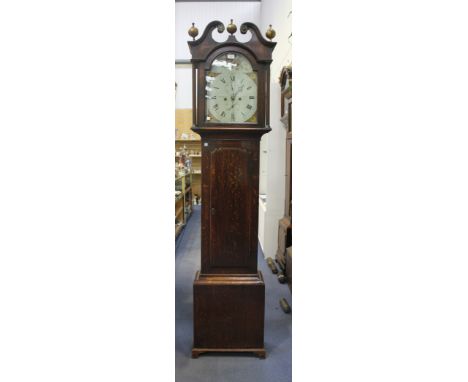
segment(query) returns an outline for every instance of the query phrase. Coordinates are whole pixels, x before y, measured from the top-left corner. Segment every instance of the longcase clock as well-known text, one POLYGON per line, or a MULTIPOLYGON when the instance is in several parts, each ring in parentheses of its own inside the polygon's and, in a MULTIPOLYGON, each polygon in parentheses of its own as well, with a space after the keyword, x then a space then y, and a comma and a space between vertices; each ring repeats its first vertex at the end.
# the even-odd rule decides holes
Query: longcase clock
MULTIPOLYGON (((193 90, 193 123, 192 130, 200 135, 202 140, 202 193, 201 268, 196 274, 193 289, 194 335, 192 353, 194 359, 204 352, 255 352, 260 358, 265 358, 264 336, 265 286, 261 272, 257 268, 258 226, 259 145, 262 135, 269 132, 269 88, 272 53, 276 43, 263 38, 257 26, 251 23, 243 23, 240 28, 240 33, 245 34, 250 30, 251 38, 246 42, 239 42, 234 35, 237 29, 232 21, 226 28, 230 35, 223 43, 213 40, 212 33, 224 33, 224 26, 219 20, 209 23, 201 37, 195 41, 198 31, 194 25, 188 30, 194 41, 187 42, 192 56, 193 90)), ((266 36, 271 39, 275 34, 270 25, 266 36)))

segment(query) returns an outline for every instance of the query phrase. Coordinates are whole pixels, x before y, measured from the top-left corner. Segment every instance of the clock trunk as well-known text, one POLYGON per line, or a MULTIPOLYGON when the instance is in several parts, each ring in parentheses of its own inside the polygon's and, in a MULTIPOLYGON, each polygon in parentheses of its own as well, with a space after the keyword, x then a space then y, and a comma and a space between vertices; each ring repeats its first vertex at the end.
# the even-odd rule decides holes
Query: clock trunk
POLYGON ((203 171, 202 188, 209 196, 204 205, 202 226, 206 227, 204 234, 202 232, 202 245, 207 251, 202 255, 201 274, 207 274, 228 273, 253 274, 257 272, 257 228, 258 218, 256 212, 258 208, 258 139, 223 139, 222 132, 219 138, 203 139, 202 161, 203 171))

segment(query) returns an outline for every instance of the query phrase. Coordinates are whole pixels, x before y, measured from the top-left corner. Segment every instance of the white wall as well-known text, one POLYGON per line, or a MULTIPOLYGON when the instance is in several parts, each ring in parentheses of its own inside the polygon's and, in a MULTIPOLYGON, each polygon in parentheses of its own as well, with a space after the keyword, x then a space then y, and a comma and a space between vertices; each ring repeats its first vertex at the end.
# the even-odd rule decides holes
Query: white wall
POLYGON ((273 55, 273 61, 271 65, 270 104, 270 123, 272 131, 263 137, 261 144, 260 187, 260 193, 267 193, 267 204, 259 209, 259 240, 266 257, 274 257, 277 249, 278 220, 282 218, 284 213, 285 183, 285 143, 286 131, 280 120, 280 87, 278 79, 283 66, 290 64, 292 59, 291 45, 292 38, 288 39, 292 29, 292 14, 289 14, 292 9, 292 0, 261 0, 261 14, 259 26, 261 31, 265 32, 270 24, 276 32, 276 37, 272 40, 277 42, 273 55))
POLYGON ((175 80, 177 84, 177 89, 175 105, 176 109, 187 109, 192 108, 192 69, 191 65, 177 65, 175 69, 175 80))

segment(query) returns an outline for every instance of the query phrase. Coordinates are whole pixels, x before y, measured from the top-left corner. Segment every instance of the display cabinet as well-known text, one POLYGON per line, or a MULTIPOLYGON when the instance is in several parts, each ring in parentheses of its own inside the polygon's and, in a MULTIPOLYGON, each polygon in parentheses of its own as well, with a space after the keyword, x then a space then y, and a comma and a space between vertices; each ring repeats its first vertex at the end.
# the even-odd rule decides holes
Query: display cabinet
POLYGON ((180 158, 178 154, 184 150, 187 154, 188 157, 191 161, 192 171, 192 181, 191 185, 192 189, 192 195, 194 204, 201 204, 201 175, 202 171, 201 160, 201 140, 191 139, 177 139, 175 142, 175 162, 178 162, 180 158))
POLYGON ((175 237, 177 238, 180 233, 185 226, 192 213, 192 190, 191 186, 192 182, 192 174, 189 172, 179 176, 175 178, 175 237))

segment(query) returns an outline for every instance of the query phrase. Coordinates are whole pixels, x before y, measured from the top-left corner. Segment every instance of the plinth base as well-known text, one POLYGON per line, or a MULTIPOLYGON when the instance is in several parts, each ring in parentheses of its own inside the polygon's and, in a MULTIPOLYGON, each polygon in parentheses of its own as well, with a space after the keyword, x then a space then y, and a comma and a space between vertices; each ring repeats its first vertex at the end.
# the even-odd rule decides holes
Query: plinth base
POLYGON ((266 353, 265 349, 213 349, 209 349, 193 348, 192 351, 192 358, 198 358, 200 354, 205 353, 211 352, 212 353, 252 353, 262 359, 265 359, 266 355, 266 353))
POLYGON ((192 357, 197 358, 199 354, 209 352, 252 352, 265 359, 264 338, 264 321, 265 287, 261 271, 253 275, 201 275, 197 272, 194 283, 194 340, 192 352, 192 357))

